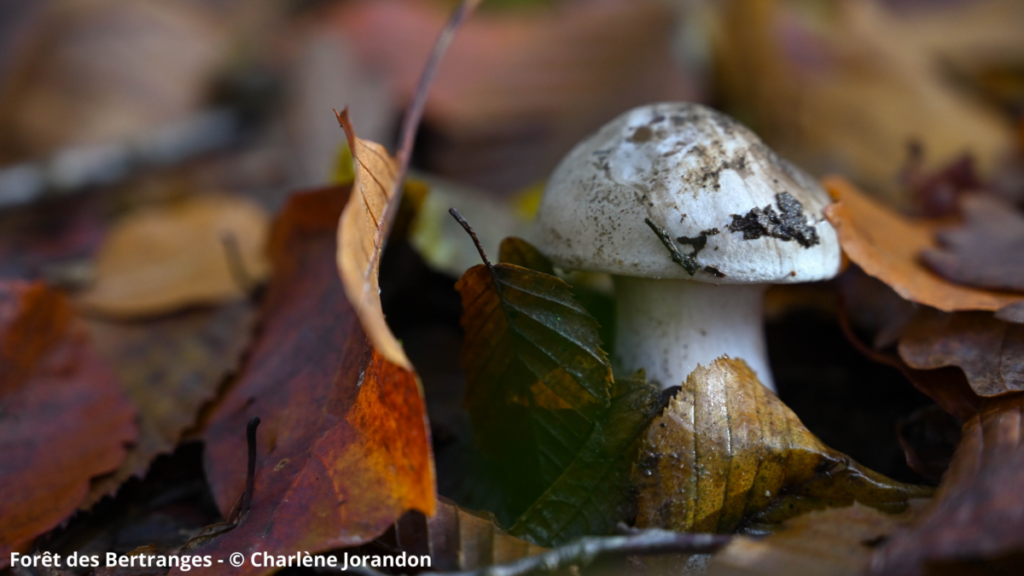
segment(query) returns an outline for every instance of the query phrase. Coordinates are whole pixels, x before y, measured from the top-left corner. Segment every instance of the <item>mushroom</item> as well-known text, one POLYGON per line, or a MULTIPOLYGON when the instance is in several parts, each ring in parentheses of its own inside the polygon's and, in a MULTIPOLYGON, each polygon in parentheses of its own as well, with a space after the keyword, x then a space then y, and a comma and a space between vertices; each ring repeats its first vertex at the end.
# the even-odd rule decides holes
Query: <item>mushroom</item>
POLYGON ((841 257, 836 232, 822 215, 830 197, 813 178, 774 153, 750 130, 725 114, 694 103, 659 103, 628 110, 575 147, 559 164, 545 189, 531 239, 559 268, 613 274, 617 312, 616 339, 613 358, 617 369, 626 372, 644 368, 649 378, 665 387, 679 385, 698 364, 708 365, 723 354, 746 361, 765 385, 774 390, 762 325, 763 294, 768 284, 805 282, 832 278, 839 270, 841 257))

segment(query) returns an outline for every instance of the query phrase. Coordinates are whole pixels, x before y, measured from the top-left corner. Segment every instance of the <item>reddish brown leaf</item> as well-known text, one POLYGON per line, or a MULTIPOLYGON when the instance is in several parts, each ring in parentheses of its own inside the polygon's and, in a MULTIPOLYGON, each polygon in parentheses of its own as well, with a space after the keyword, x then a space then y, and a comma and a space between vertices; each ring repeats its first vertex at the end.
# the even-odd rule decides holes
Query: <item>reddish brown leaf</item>
POLYGON ((1005 294, 956 284, 938 276, 919 263, 919 254, 924 250, 936 247, 932 234, 936 228, 935 223, 908 220, 876 203, 844 179, 833 177, 825 180, 824 185, 838 201, 825 209, 826 215, 836 229, 845 254, 867 274, 880 280, 892 287, 902 298, 946 311, 969 310, 997 310, 1016 301, 1024 300, 1024 294, 1005 294))
POLYGON ((195 425, 200 409, 214 398, 229 373, 236 369, 251 338, 255 316, 252 304, 245 300, 217 308, 193 309, 174 315, 144 322, 112 322, 89 320, 87 325, 98 350, 114 369, 123 388, 139 409, 139 440, 129 451, 127 459, 116 472, 95 481, 82 507, 87 508, 104 496, 115 492, 122 483, 133 476, 142 476, 155 456, 173 451, 185 430, 195 425))
POLYGON ((1001 322, 988 313, 974 312, 945 313, 926 308, 919 311, 904 330, 898 348, 900 356, 912 369, 932 369, 949 366, 957 366, 963 370, 973 391, 983 397, 1024 390, 1024 325, 1001 322))
POLYGON ((943 573, 985 573, 983 561, 991 568, 1000 566, 1004 573, 1019 573, 1024 567, 1024 509, 1019 490, 1024 483, 1024 393, 987 400, 982 410, 964 426, 961 443, 935 497, 910 528, 898 531, 875 554, 872 560, 872 573, 910 576, 927 573, 939 568, 958 568, 963 571, 943 573))
POLYGON ((940 231, 936 236, 942 247, 938 249, 925 249, 920 257, 929 268, 948 280, 961 284, 995 290, 1024 291, 1024 215, 1017 211, 1014 206, 993 196, 977 194, 963 198, 960 203, 964 221, 962 227, 940 231))
MULTIPOLYGON (((216 410, 205 436, 207 443, 206 464, 213 494, 226 516, 244 490, 246 465, 244 434, 247 420, 260 416, 254 496, 251 511, 240 519, 238 527, 202 547, 203 553, 252 552, 258 550, 286 554, 299 550, 315 552, 365 543, 377 537, 408 509, 434 514, 434 476, 424 406, 416 375, 387 361, 371 346, 341 285, 335 265, 335 235, 339 215, 348 196, 348 189, 330 189, 293 196, 273 229, 270 249, 274 270, 262 312, 263 328, 238 378, 216 410)), ((270 573, 268 568, 255 568, 247 562, 240 574, 270 573)))
POLYGON ((42 284, 0 283, 0 472, 0 567, 8 565, 11 551, 25 547, 33 538, 56 527, 74 512, 88 492, 90 479, 116 469, 125 459, 126 445, 136 440, 135 409, 122 392, 112 372, 93 351, 82 327, 75 322, 69 303, 62 295, 42 284))

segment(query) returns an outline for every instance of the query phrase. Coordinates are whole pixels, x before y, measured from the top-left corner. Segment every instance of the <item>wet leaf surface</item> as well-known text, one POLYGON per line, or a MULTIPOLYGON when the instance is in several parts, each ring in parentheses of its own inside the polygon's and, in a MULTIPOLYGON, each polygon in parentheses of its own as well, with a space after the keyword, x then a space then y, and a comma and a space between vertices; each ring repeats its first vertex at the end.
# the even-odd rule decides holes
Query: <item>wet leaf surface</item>
POLYGON ((919 311, 905 329, 899 343, 898 350, 901 358, 913 369, 932 369, 954 365, 963 370, 973 391, 980 396, 985 397, 1024 390, 1024 326, 997 320, 990 313, 972 312, 945 313, 926 308, 919 311))
POLYGON ((558 278, 512 264, 487 264, 469 269, 456 285, 463 302, 462 322, 466 334, 462 354, 467 383, 464 403, 472 421, 474 434, 483 453, 494 460, 504 472, 504 482, 515 517, 536 500, 570 465, 600 416, 610 406, 611 366, 600 347, 597 322, 574 300, 569 286, 558 278))
POLYGON ((117 469, 125 459, 127 446, 137 438, 136 410, 118 385, 115 374, 96 354, 83 328, 75 320, 70 305, 64 296, 40 283, 4 282, 0 287, 0 479, 0 567, 9 563, 11 551, 21 551, 37 536, 52 529, 75 512, 89 490, 90 479, 117 469))
POLYGON ((889 285, 904 299, 947 311, 968 310, 997 310, 1007 305, 1024 299, 1024 295, 1007 294, 956 284, 938 276, 923 266, 919 260, 919 254, 924 250, 936 247, 933 236, 937 224, 906 219, 871 200, 847 181, 834 176, 823 183, 838 202, 827 207, 825 211, 829 220, 836 228, 844 253, 866 273, 889 285))
POLYGON ((665 397, 656 387, 640 379, 619 379, 615 383, 611 405, 597 422, 571 463, 550 487, 519 518, 509 531, 513 534, 544 545, 560 545, 585 535, 603 535, 632 514, 633 505, 630 487, 630 467, 636 458, 644 430, 665 403, 665 397))
POLYGON ((997 573, 1018 573, 1024 566, 1024 508, 1020 504, 1020 487, 1024 481, 1024 394, 1017 393, 987 400, 979 414, 964 425, 961 442, 933 500, 916 519, 912 526, 894 533, 872 558, 871 573, 913 575, 933 572, 974 574, 997 573))
POLYGON ((908 522, 912 511, 901 514, 888 514, 856 503, 849 507, 811 512, 785 522, 778 533, 759 540, 737 537, 725 548, 713 557, 707 572, 708 576, 745 576, 790 574, 812 576, 860 576, 868 569, 873 551, 894 531, 908 522))
POLYGON ((993 196, 977 194, 963 198, 960 203, 964 221, 960 227, 939 230, 936 235, 940 247, 922 250, 921 258, 929 268, 946 279, 959 284, 994 290, 1024 291, 1024 216, 1012 205, 993 196))
POLYGON ((115 225, 96 256, 96 279, 92 286, 80 296, 78 303, 91 313, 120 318, 134 318, 158 315, 196 304, 215 304, 243 298, 269 274, 264 252, 269 220, 262 208, 244 198, 213 195, 193 197, 168 206, 141 209, 115 225))
POLYGON ((762 385, 744 361, 721 358, 708 367, 700 367, 690 374, 682 389, 646 432, 639 459, 633 469, 633 479, 639 490, 637 526, 697 532, 730 532, 738 529, 757 533, 773 531, 785 520, 815 509, 849 506, 856 501, 889 513, 905 510, 908 499, 929 496, 929 488, 896 482, 859 465, 847 456, 824 445, 803 426, 795 414, 762 385))
POLYGON ((215 397, 228 375, 236 369, 251 338, 255 321, 255 312, 248 300, 213 308, 194 309, 167 317, 141 322, 113 322, 93 319, 86 322, 97 349, 113 368, 123 388, 139 409, 139 439, 130 449, 126 460, 117 471, 94 482, 82 508, 87 508, 103 496, 114 493, 125 480, 134 476, 142 476, 155 456, 172 452, 186 430, 196 425, 200 409, 215 397))
MULTIPOLYGON (((335 260, 337 219, 347 198, 347 189, 327 189, 293 196, 272 231, 271 252, 274 270, 261 314, 263 323, 249 359, 214 413, 206 433, 206 464, 213 495, 226 517, 244 490, 246 462, 244 435, 247 420, 258 415, 263 422, 258 430, 255 492, 251 511, 241 518, 238 527, 202 546, 203 553, 251 552, 257 550, 308 550, 313 553, 372 541, 408 509, 434 513, 434 477, 423 401, 415 374, 388 361, 368 341, 339 281, 335 260)), ((256 574, 271 570, 248 567, 240 572, 256 574)))

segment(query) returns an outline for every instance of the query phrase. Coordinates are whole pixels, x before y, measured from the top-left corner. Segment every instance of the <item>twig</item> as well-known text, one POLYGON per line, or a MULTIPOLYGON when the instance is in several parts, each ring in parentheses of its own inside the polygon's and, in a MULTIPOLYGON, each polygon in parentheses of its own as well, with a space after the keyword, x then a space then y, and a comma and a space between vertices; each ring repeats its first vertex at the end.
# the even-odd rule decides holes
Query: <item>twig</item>
POLYGON ((493 266, 489 260, 476 233, 469 223, 467 222, 455 208, 450 208, 449 212, 467 232, 470 236, 484 262, 489 268, 493 268, 493 266))
MULTIPOLYGON (((439 576, 523 576, 531 573, 552 572, 572 566, 585 567, 602 555, 654 555, 674 553, 697 554, 713 553, 731 541, 731 535, 681 533, 658 529, 634 530, 630 535, 599 537, 585 537, 547 552, 508 563, 469 571, 441 573, 430 573, 439 576)), ((350 567, 349 571, 371 576, 383 576, 382 572, 366 567, 350 567)))
POLYGON ((226 231, 221 234, 220 238, 224 249, 230 275, 242 292, 247 294, 251 290, 255 283, 246 269, 245 265, 237 239, 234 233, 230 231, 226 231))
POLYGON ((246 481, 246 486, 243 496, 239 517, 240 518, 244 517, 250 509, 253 496, 257 446, 256 445, 256 430, 261 421, 259 417, 252 417, 247 424, 248 459, 246 481))
POLYGON ((692 255, 685 255, 681 253, 674 243, 668 232, 656 224, 649 218, 645 218, 644 221, 654 232, 662 243, 669 251, 672 260, 681 266, 692 276, 697 270, 698 266, 695 259, 692 255))

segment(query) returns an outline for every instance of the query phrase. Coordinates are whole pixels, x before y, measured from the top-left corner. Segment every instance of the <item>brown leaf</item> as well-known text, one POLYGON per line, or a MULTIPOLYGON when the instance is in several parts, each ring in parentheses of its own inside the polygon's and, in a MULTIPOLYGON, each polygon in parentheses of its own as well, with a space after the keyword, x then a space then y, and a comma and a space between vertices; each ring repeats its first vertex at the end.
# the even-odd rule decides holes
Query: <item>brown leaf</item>
POLYGON ((406 551, 410 554, 429 554, 431 558, 431 569, 437 571, 477 570, 497 564, 503 564, 547 551, 547 549, 510 535, 501 528, 492 513, 468 510, 443 497, 439 497, 435 515, 428 517, 416 512, 411 512, 402 517, 391 530, 375 543, 390 550, 406 551))
POLYGON ((347 296, 360 318, 369 339, 382 356, 405 370, 411 370, 411 365, 402 348, 385 321, 380 300, 379 274, 380 258, 390 226, 388 219, 398 191, 399 163, 379 144, 357 138, 351 125, 347 109, 337 116, 347 136, 355 165, 355 179, 352 185, 353 193, 342 214, 337 231, 337 264, 347 296))
POLYGON ((890 513, 905 510, 908 499, 928 496, 929 488, 898 483, 865 468, 843 454, 827 447, 804 427, 797 417, 770 391, 763 387, 745 362, 724 357, 694 371, 664 413, 651 424, 632 477, 639 489, 637 527, 660 527, 689 532, 771 531, 785 519, 819 508, 849 506, 855 501, 890 513))
POLYGON ((982 399, 972 390, 962 369, 951 367, 928 370, 917 370, 907 365, 895 349, 905 327, 916 313, 914 305, 901 298, 886 284, 865 274, 857 267, 853 266, 840 276, 838 283, 843 302, 838 318, 841 329, 851 345, 871 360, 897 369, 919 390, 930 397, 944 410, 963 421, 975 414, 982 399), (870 345, 864 343, 860 334, 865 332, 870 345))
POLYGON ((708 576, 747 576, 788 574, 806 576, 860 576, 867 570, 874 549, 892 532, 906 524, 913 510, 898 515, 888 514, 856 503, 846 508, 815 511, 785 522, 781 531, 763 539, 737 537, 713 557, 707 572, 708 576))
POLYGON ((934 498, 911 527, 896 532, 875 554, 872 560, 872 573, 911 576, 945 568, 951 574, 957 568, 969 574, 996 573, 1019 573, 1024 567, 1021 551, 1024 547, 1024 509, 1019 490, 1024 483, 1024 394, 1017 393, 987 400, 980 413, 965 424, 960 445, 934 498))
POLYGON ((897 434, 905 455, 908 466, 932 484, 937 485, 948 468, 954 452, 960 441, 960 428, 963 423, 936 405, 933 404, 917 410, 897 423, 897 434))
POLYGON ((900 357, 911 367, 917 369, 932 369, 949 366, 957 366, 963 370, 972 389, 980 396, 984 397, 1024 390, 1024 325, 1001 322, 988 313, 978 312, 945 313, 926 308, 918 311, 903 333, 898 346, 900 357))
POLYGON ((965 285, 994 290, 1024 291, 1024 216, 1012 205, 993 196, 977 194, 962 198, 960 205, 964 220, 961 228, 940 230, 937 235, 941 248, 927 248, 922 251, 921 258, 930 269, 950 281, 965 285))
POLYGON ((192 197, 168 207, 142 209, 114 226, 96 258, 96 282, 80 298, 79 302, 87 310, 111 317, 129 318, 162 314, 195 304, 214 304, 241 298, 269 273, 263 252, 268 228, 268 219, 262 208, 248 200, 238 197, 216 195, 192 197))
POLYGON ((825 208, 826 216, 836 229, 845 254, 867 274, 880 280, 892 287, 902 298, 946 311, 969 310, 997 310, 1011 303, 1024 299, 1024 295, 1005 294, 956 284, 937 276, 919 263, 918 255, 923 250, 935 247, 933 233, 936 227, 934 223, 907 220, 870 199, 843 178, 831 177, 823 183, 838 202, 825 208))
MULTIPOLYGON (((241 518, 238 527, 202 547, 203 553, 253 552, 260 549, 285 554, 298 550, 316 552, 373 541, 409 508, 433 515, 435 506, 435 483, 424 404, 415 373, 395 365, 376 351, 366 336, 337 276, 335 240, 338 218, 347 199, 347 189, 330 189, 293 195, 274 227, 270 247, 274 270, 263 307, 261 332, 238 378, 214 412, 206 434, 206 468, 214 496, 225 517, 243 492, 246 472, 245 428, 247 420, 257 415, 263 420, 258 432, 255 489, 251 511, 241 518)), ((271 568, 255 568, 247 563, 239 574, 267 573, 271 568)))
POLYGON ((121 391, 113 374, 94 352, 81 326, 76 323, 66 297, 40 283, 0 283, 0 460, 0 567, 7 566, 12 551, 21 550, 35 537, 56 527, 74 512, 88 492, 90 479, 116 469, 125 460, 126 446, 136 439, 135 409, 121 391))
POLYGON ((129 449, 127 459, 116 472, 95 481, 82 507, 87 508, 104 496, 115 492, 124 481, 134 476, 141 476, 155 457, 173 451, 184 431, 195 425, 200 409, 214 398, 228 374, 236 369, 251 338, 255 317, 251 303, 242 301, 211 309, 196 309, 150 321, 129 323, 88 320, 87 326, 99 352, 114 369, 123 388, 139 409, 139 441, 129 449))

